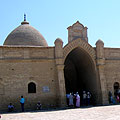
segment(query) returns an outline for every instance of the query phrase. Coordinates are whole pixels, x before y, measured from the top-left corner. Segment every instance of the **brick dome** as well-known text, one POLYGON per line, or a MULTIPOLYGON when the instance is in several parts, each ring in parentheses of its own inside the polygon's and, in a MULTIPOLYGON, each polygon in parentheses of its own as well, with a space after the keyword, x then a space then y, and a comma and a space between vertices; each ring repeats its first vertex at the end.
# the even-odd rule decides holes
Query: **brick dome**
POLYGON ((21 45, 28 46, 48 46, 47 42, 46 41, 42 35, 41 35, 39 31, 36 30, 36 29, 29 25, 30 24, 26 21, 23 21, 20 26, 19 26, 10 33, 4 42, 3 46, 4 45, 18 45, 23 46, 21 45))

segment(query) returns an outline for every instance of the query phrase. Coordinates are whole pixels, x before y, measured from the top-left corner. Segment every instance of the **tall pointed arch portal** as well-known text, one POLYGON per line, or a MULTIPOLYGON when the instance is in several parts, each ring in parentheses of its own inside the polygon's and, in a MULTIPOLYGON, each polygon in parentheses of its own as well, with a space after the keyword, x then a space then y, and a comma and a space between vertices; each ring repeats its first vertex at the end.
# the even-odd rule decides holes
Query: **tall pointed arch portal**
POLYGON ((81 99, 82 101, 82 97, 83 91, 89 91, 91 93, 92 97, 92 104, 97 104, 101 103, 101 96, 100 83, 97 74, 96 64, 94 58, 95 58, 94 54, 95 55, 93 48, 87 43, 80 39, 78 39, 68 44, 68 46, 65 46, 64 51, 65 60, 64 61, 64 73, 65 81, 66 93, 74 92, 72 93, 74 93, 78 91, 80 93, 81 99))

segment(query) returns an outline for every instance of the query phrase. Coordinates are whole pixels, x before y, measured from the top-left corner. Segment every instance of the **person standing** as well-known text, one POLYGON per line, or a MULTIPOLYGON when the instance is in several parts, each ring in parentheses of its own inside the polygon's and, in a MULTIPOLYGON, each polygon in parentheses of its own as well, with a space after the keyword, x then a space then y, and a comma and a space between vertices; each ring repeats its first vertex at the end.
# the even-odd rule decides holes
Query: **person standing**
POLYGON ((73 96, 70 92, 69 101, 69 105, 70 107, 73 106, 73 96))
POLYGON ((112 93, 110 90, 108 94, 109 99, 109 103, 112 103, 111 99, 112 93))
POLYGON ((25 99, 23 97, 22 95, 20 101, 22 112, 24 112, 24 105, 25 99))
POLYGON ((120 99, 120 89, 119 87, 117 94, 119 97, 120 99))
POLYGON ((86 105, 86 101, 87 97, 86 91, 83 91, 83 105, 86 105))
POLYGON ((80 107, 80 98, 79 94, 77 94, 76 99, 76 107, 80 107))
POLYGON ((90 105, 90 100, 91 96, 90 92, 87 92, 87 105, 90 105))
POLYGON ((66 94, 67 104, 68 107, 69 105, 69 98, 70 94, 66 94))
POLYGON ((118 94, 117 97, 117 103, 120 103, 120 99, 118 94))

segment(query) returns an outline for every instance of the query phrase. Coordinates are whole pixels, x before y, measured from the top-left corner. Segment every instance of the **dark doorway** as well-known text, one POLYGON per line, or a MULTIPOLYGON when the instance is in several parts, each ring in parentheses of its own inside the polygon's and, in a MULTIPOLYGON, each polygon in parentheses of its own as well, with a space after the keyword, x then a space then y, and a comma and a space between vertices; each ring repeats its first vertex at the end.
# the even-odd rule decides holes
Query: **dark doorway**
POLYGON ((78 47, 79 48, 76 48, 70 52, 66 58, 65 62, 64 73, 65 78, 66 92, 68 94, 72 92, 74 93, 79 92, 79 93, 81 97, 82 100, 83 91, 89 91, 91 93, 92 97, 92 104, 96 104, 97 103, 99 98, 97 97, 100 96, 100 84, 97 78, 95 66, 92 60, 92 59, 87 52, 78 47))

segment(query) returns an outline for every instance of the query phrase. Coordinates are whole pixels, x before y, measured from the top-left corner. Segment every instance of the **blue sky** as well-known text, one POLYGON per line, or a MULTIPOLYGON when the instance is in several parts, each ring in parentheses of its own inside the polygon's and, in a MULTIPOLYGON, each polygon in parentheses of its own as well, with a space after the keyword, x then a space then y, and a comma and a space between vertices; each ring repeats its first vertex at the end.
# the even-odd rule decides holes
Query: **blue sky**
POLYGON ((68 35, 67 28, 73 24, 77 21, 88 27, 88 37, 89 43, 93 46, 95 46, 95 44, 98 39, 102 39, 104 41, 105 47, 109 47, 120 48, 120 0, 0 0, 0 45, 2 45, 5 39, 10 32, 18 26, 20 25, 20 24, 23 20, 23 14, 26 13, 27 17, 27 21, 29 21, 30 25, 37 29, 44 37, 47 41, 49 46, 54 46, 54 42, 57 37, 58 39, 58 37, 62 39, 64 43, 64 45, 67 44, 68 39, 68 35))

